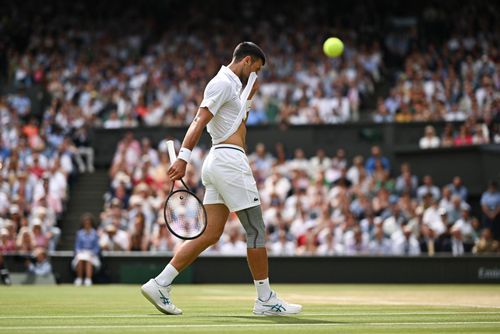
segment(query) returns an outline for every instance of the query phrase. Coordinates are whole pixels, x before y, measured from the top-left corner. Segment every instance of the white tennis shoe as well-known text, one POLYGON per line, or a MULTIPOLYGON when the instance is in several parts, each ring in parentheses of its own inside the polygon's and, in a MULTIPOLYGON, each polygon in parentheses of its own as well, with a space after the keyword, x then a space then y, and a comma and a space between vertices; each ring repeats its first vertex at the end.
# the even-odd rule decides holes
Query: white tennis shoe
POLYGON ((171 285, 165 287, 158 285, 154 279, 151 279, 141 287, 141 291, 145 298, 149 301, 161 312, 165 314, 176 315, 182 314, 182 310, 176 307, 172 302, 170 295, 171 285))
POLYGON ((276 292, 272 291, 270 298, 267 301, 263 301, 258 298, 254 304, 253 313, 257 315, 291 315, 298 314, 302 311, 302 306, 297 304, 289 304, 282 299, 278 298, 276 292))

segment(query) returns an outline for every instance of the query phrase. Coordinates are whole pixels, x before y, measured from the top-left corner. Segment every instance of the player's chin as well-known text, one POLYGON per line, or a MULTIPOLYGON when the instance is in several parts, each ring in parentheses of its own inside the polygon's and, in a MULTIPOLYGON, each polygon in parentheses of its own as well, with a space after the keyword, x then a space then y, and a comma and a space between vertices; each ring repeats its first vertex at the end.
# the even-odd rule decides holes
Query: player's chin
POLYGON ((242 84, 245 85, 248 83, 249 75, 250 77, 250 72, 248 73, 242 73, 242 84))

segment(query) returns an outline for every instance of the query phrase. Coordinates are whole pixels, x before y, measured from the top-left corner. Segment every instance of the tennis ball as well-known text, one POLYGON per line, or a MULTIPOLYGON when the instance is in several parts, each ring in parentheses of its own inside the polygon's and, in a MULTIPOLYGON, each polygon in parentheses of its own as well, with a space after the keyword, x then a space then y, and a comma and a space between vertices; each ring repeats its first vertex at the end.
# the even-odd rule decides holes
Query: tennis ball
POLYGON ((323 50, 325 54, 329 57, 337 57, 341 55, 344 49, 344 45, 342 41, 338 38, 334 37, 327 38, 323 45, 323 50))

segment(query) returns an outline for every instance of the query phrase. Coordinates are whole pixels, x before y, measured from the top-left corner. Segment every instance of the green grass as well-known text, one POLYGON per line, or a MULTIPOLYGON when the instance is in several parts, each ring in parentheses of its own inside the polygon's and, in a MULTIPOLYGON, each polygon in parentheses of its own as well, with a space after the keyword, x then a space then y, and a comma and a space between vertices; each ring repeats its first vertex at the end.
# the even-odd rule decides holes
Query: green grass
POLYGON ((291 317, 265 317, 253 316, 251 312, 255 292, 251 285, 177 285, 173 291, 173 300, 185 313, 181 316, 166 316, 160 313, 141 296, 138 285, 104 285, 88 288, 65 285, 59 286, 22 286, 0 287, 0 333, 149 333, 369 333, 500 333, 500 286, 492 285, 278 285, 272 287, 289 301, 302 303, 304 307, 303 315, 291 317))

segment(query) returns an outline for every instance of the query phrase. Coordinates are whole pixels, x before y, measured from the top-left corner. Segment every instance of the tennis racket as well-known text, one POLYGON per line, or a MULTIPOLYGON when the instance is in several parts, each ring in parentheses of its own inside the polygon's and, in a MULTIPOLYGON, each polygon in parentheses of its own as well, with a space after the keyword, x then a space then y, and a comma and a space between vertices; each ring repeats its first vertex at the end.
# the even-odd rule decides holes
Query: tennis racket
MULTIPOLYGON (((172 234, 181 239, 186 240, 194 239, 200 236, 206 228, 207 222, 207 215, 204 206, 200 200, 189 188, 181 178, 180 180, 185 189, 178 189, 174 191, 175 185, 175 181, 172 182, 171 190, 165 202, 163 211, 165 223, 172 234)), ((167 147, 171 163, 176 160, 176 155, 173 141, 167 141, 167 147)))

